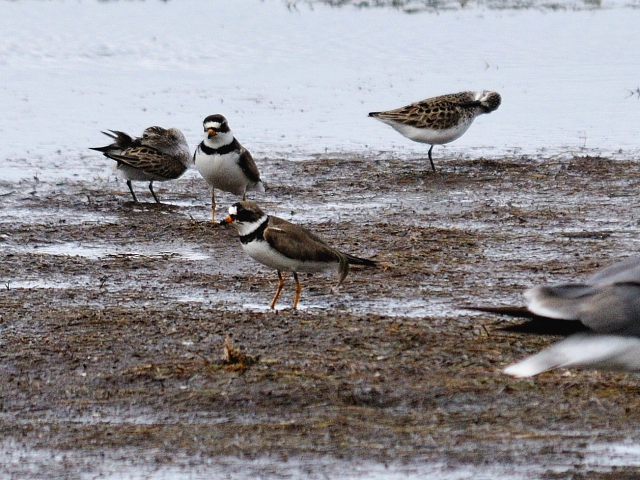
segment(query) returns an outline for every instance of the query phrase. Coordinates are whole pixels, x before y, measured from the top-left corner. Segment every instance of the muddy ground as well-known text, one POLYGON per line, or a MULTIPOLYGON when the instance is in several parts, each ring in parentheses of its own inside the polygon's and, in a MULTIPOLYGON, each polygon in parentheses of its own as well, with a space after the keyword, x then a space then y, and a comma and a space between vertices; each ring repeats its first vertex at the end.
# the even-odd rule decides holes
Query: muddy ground
MULTIPOLYGON (((276 313, 266 308, 276 288, 277 274, 245 257, 233 230, 211 224, 206 184, 193 171, 178 181, 155 185, 163 204, 132 203, 125 184, 105 175, 0 181, 0 460, 2 478, 90 478, 122 475, 137 478, 238 478, 378 478, 430 474, 435 478, 585 478, 596 479, 633 478, 638 467, 619 452, 640 441, 640 382, 637 376, 599 372, 557 371, 518 381, 500 373, 505 366, 556 341, 559 337, 508 332, 501 329, 519 321, 460 310, 457 306, 518 304, 522 290, 537 283, 575 278, 637 251, 639 174, 637 162, 565 155, 549 158, 507 158, 495 160, 436 157, 437 174, 421 159, 339 157, 293 162, 278 158, 258 158, 269 192, 252 196, 269 212, 306 225, 346 252, 378 260, 380 269, 353 268, 342 288, 333 294, 334 278, 300 276, 305 287, 298 312, 290 310, 294 290, 290 277, 276 313), (224 344, 227 334, 245 357, 234 363, 224 363, 224 344)), ((135 186, 143 203, 152 200, 143 182, 135 186)), ((224 193, 218 201, 225 207, 237 199, 224 193)))

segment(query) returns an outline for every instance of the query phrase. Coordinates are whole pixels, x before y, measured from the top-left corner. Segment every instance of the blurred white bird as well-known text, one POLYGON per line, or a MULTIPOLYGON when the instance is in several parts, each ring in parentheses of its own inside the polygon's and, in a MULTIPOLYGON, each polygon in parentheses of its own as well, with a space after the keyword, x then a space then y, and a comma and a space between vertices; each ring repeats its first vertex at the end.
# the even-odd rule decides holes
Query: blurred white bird
POLYGON ((582 367, 593 369, 621 371, 640 370, 640 257, 632 257, 605 268, 581 283, 566 283, 534 287, 523 293, 527 301, 527 309, 508 308, 471 308, 477 310, 541 319, 579 322, 589 332, 575 334, 530 357, 507 367, 504 372, 515 377, 529 377, 555 368, 582 367))

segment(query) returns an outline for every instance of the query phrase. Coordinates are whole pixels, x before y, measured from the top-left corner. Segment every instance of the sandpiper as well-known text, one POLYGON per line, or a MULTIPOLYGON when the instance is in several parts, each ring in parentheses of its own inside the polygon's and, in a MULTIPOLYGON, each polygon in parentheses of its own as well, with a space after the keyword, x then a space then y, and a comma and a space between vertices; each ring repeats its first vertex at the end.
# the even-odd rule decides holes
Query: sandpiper
POLYGON ((368 115, 389 125, 404 136, 417 142, 431 144, 428 155, 433 171, 435 171, 432 155, 433 146, 449 143, 461 137, 467 130, 477 116, 489 113, 497 109, 501 103, 501 98, 498 93, 489 91, 475 92, 470 91, 434 97, 393 110, 380 112, 372 112, 368 115))
POLYGON ((96 147, 90 149, 102 152, 104 156, 116 161, 115 169, 118 176, 125 179, 134 201, 138 201, 132 187, 131 181, 148 181, 150 190, 156 202, 161 203, 153 189, 153 181, 165 181, 179 178, 188 168, 191 162, 191 156, 187 142, 181 131, 175 128, 165 129, 158 126, 153 126, 144 130, 142 137, 134 138, 123 132, 111 130, 103 133, 116 141, 104 147, 96 147))

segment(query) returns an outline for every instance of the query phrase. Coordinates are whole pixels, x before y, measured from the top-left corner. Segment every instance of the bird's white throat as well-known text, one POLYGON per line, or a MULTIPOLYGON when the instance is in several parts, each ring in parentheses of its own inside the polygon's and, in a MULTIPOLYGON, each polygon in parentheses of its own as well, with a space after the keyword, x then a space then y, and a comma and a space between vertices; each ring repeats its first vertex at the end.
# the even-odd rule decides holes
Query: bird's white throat
POLYGON ((213 149, 217 149, 224 146, 228 145, 232 143, 234 138, 233 134, 230 130, 229 132, 222 132, 212 137, 205 133, 204 142, 206 146, 213 149))
MULTIPOLYGON (((265 214, 256 221, 249 223, 242 223, 234 222, 234 225, 237 229, 239 235, 242 236, 248 235, 252 233, 258 229, 263 222, 267 220, 268 216, 265 214)), ((230 207, 233 208, 235 207, 230 207)))

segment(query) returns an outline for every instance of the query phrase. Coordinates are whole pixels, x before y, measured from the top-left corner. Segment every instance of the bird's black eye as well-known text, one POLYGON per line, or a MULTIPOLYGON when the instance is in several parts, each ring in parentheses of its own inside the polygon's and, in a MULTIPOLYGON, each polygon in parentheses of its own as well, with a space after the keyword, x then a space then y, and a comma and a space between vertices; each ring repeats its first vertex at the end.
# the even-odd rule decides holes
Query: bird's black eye
POLYGON ((144 133, 143 136, 143 138, 148 138, 149 135, 146 133, 144 133))

